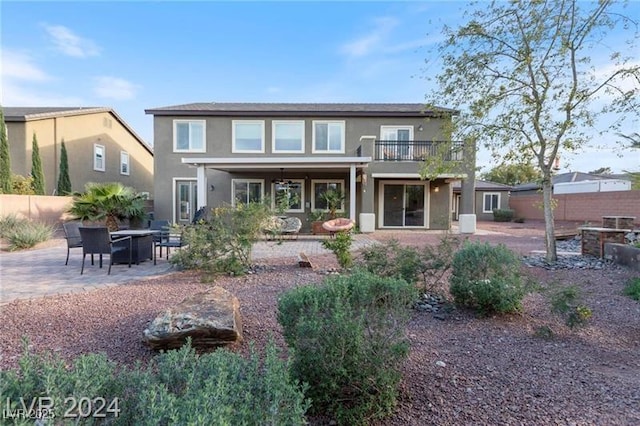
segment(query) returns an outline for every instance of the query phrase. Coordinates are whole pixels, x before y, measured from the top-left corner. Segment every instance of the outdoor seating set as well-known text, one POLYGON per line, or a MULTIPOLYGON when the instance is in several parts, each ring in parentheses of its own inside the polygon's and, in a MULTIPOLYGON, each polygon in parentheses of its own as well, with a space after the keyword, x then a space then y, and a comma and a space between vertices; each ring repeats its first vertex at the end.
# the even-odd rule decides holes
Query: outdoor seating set
POLYGON ((149 229, 134 229, 111 232, 106 226, 85 226, 79 221, 64 222, 63 227, 67 244, 67 254, 65 265, 67 265, 71 248, 82 248, 83 252, 81 274, 83 274, 86 256, 91 254, 91 264, 94 265, 94 256, 99 255, 99 267, 102 268, 104 254, 109 256, 109 274, 114 263, 127 263, 130 268, 132 263, 138 264, 145 260, 153 260, 155 265, 157 259, 156 255, 159 247, 161 258, 163 254, 163 248, 166 249, 166 258, 168 259, 171 248, 181 248, 184 244, 181 232, 172 230, 169 221, 153 220, 149 229))

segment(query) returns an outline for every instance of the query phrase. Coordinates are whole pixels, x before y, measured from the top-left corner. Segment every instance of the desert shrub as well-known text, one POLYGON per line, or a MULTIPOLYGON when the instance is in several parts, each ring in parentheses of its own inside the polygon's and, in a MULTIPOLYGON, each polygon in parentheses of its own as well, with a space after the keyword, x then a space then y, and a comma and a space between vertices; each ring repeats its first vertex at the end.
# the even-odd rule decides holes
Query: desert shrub
POLYGON ((25 226, 29 221, 28 219, 19 216, 15 214, 11 214, 4 216, 0 217, 0 237, 5 238, 21 227, 25 226))
POLYGON ((307 394, 312 400, 311 410, 316 413, 333 415, 340 424, 365 424, 371 419, 383 417, 391 412, 396 403, 398 385, 401 378, 400 365, 408 354, 409 346, 404 333, 411 305, 415 298, 414 286, 402 280, 377 276, 366 271, 356 270, 352 275, 327 278, 322 284, 299 287, 284 294, 278 304, 278 319, 283 328, 286 342, 293 350, 292 374, 297 379, 310 385, 307 394))
POLYGON ((104 356, 96 354, 84 355, 76 359, 68 369, 59 358, 32 355, 26 352, 21 359, 19 371, 0 371, 0 389, 4 399, 12 402, 11 410, 18 408, 20 396, 29 404, 32 397, 46 395, 54 399, 56 424, 76 424, 77 418, 62 421, 63 407, 69 407, 69 403, 64 403, 65 398, 72 396, 78 401, 83 397, 103 397, 107 403, 103 412, 107 418, 86 418, 80 424, 154 425, 195 424, 256 425, 260 424, 281 425, 294 425, 305 424, 305 413, 309 404, 304 398, 304 389, 290 378, 288 361, 283 361, 273 342, 268 347, 263 361, 259 354, 252 350, 248 359, 224 349, 198 357, 188 343, 182 349, 159 354, 146 368, 139 365, 132 369, 119 368, 104 356))
POLYGON ((271 214, 267 206, 260 203, 250 203, 248 204, 239 204, 235 207, 228 206, 212 209, 206 220, 202 220, 194 225, 187 226, 183 232, 183 237, 188 246, 175 253, 169 262, 184 269, 199 269, 214 273, 224 273, 236 275, 244 274, 251 266, 252 261, 251 256, 252 245, 260 238, 262 225, 271 214))
POLYGON ((352 243, 352 237, 350 232, 337 232, 334 239, 323 240, 322 243, 323 247, 334 252, 339 264, 342 268, 350 268, 353 263, 353 257, 350 251, 352 243))
POLYGON ((635 277, 637 278, 630 279, 627 283, 624 289, 623 294, 635 300, 640 301, 640 277, 635 277))
POLYGON ((54 227, 45 223, 37 222, 33 222, 28 220, 24 220, 17 223, 15 227, 14 227, 3 236, 9 243, 8 249, 12 251, 30 248, 41 242, 49 240, 52 236, 54 232, 54 227))
POLYGON ((12 194, 25 195, 35 195, 35 192, 33 188, 33 176, 12 175, 11 178, 12 194))
POLYGON ((494 221, 497 222, 509 222, 514 218, 514 214, 515 214, 514 210, 508 209, 494 209, 493 212, 494 221))
POLYGON ((525 281, 521 273, 519 256, 502 244, 495 246, 485 243, 475 242, 467 243, 454 256, 450 281, 450 291, 456 304, 474 309, 482 314, 515 312, 521 310, 521 302, 526 293, 525 281))
POLYGON ((411 283, 420 283, 425 291, 433 291, 450 269, 454 255, 460 246, 461 242, 459 238, 446 233, 437 245, 426 245, 421 248, 406 246, 400 246, 397 240, 392 240, 383 244, 379 244, 363 249, 360 263, 364 269, 381 276, 400 278, 411 283))
POLYGON ((584 305, 579 302, 580 294, 579 288, 573 285, 566 287, 553 289, 550 296, 552 311, 564 317, 566 325, 572 329, 585 325, 592 316, 592 312, 590 308, 584 305))

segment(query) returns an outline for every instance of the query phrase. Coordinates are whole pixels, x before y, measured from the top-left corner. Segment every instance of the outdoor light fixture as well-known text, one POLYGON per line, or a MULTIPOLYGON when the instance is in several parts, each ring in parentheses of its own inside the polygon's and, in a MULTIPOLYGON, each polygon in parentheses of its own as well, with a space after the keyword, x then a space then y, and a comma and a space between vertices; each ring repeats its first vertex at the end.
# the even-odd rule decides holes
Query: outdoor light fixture
POLYGON ((437 186, 434 187, 434 192, 437 192, 435 193, 439 192, 439 187, 437 186))
POLYGON ((215 187, 212 183, 210 186, 210 191, 212 191, 212 193, 215 189, 215 187))
POLYGON ((417 130, 421 132, 424 129, 422 124, 419 125, 417 130))

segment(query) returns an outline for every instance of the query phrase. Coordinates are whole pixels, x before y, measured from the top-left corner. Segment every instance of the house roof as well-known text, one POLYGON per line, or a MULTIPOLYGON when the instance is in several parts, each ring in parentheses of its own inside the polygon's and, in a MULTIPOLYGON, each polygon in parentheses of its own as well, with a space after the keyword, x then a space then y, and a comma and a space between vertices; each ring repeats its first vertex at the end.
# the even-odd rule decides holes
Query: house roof
POLYGON ((5 122, 23 122, 48 119, 53 118, 91 114, 107 112, 113 115, 134 137, 149 153, 153 155, 153 148, 144 141, 116 112, 112 108, 106 107, 2 107, 5 122))
POLYGON ((207 103, 196 103, 154 108, 145 110, 146 114, 159 115, 211 115, 226 116, 235 115, 272 116, 362 116, 367 117, 378 116, 427 117, 434 117, 441 114, 456 115, 458 111, 451 109, 439 107, 428 111, 424 104, 414 103, 229 103, 209 102, 207 103))
MULTIPOLYGON (((629 176, 624 174, 608 175, 599 175, 580 172, 569 172, 552 176, 552 185, 560 183, 581 182, 585 181, 604 180, 618 179, 625 180, 629 180, 629 176)), ((530 183, 526 183, 519 185, 513 187, 512 191, 517 192, 522 191, 542 189, 542 184, 535 182, 530 183)))
MULTIPOLYGON (((488 191, 492 190, 495 191, 508 191, 512 189, 512 187, 508 185, 488 181, 480 180, 475 180, 475 190, 488 191)), ((455 191, 461 191, 461 182, 458 180, 452 183, 452 189, 455 191)))

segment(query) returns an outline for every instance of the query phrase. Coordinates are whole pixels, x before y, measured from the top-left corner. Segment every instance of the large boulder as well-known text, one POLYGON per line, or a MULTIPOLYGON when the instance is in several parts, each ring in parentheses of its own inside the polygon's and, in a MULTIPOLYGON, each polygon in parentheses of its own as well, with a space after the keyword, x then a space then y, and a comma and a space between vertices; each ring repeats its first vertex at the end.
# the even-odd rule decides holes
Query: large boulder
POLYGON ((144 342, 154 349, 175 349, 185 345, 187 337, 192 337, 192 347, 199 349, 207 349, 242 341, 242 324, 239 309, 239 300, 225 289, 215 285, 211 290, 193 295, 182 301, 181 303, 155 318, 148 328, 144 330, 144 342))

